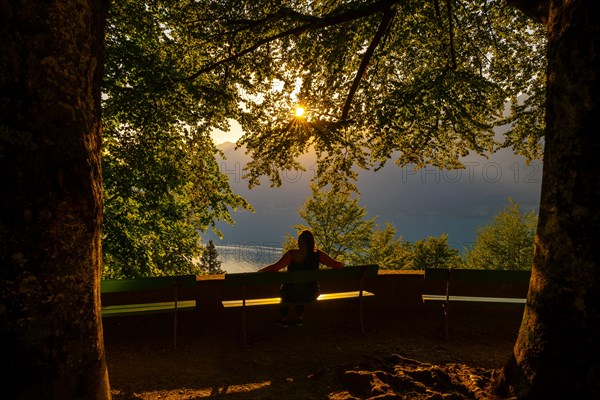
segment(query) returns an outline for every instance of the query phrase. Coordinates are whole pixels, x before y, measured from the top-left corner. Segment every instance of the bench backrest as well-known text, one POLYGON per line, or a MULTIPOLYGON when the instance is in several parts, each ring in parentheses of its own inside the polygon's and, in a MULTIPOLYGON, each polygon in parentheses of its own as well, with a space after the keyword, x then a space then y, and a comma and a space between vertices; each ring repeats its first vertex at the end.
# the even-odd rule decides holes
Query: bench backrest
POLYGON ((234 273, 229 273, 225 274, 225 286, 231 286, 254 285, 262 285, 288 283, 296 283, 333 280, 342 280, 357 279, 377 276, 378 270, 378 265, 361 265, 359 266, 346 266, 340 269, 324 269, 304 271, 264 272, 234 273))
POLYGON ((177 282, 179 288, 185 288, 192 287, 196 282, 196 275, 185 275, 183 276, 173 276, 157 277, 137 278, 121 279, 101 280, 101 293, 118 293, 125 292, 144 291, 173 289, 177 282))
POLYGON ((449 278, 451 281, 474 282, 482 282, 503 284, 516 283, 528 283, 531 276, 531 271, 496 270, 453 269, 439 269, 431 268, 429 269, 425 269, 424 278, 429 281, 445 281, 449 278))

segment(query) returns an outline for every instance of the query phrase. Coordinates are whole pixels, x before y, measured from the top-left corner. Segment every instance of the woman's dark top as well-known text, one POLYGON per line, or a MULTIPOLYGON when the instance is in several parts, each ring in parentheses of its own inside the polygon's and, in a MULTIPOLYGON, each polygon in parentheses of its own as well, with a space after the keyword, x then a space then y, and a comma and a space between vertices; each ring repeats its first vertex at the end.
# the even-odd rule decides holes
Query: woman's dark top
MULTIPOLYGON (((304 283, 284 283, 280 289, 280 293, 283 303, 305 303, 313 301, 319 296, 319 286, 318 282, 308 282, 304 283)), ((292 259, 288 267, 288 271, 313 270, 319 269, 319 252, 309 252, 303 262, 297 262, 292 259)))
MULTIPOLYGON (((301 270, 318 270, 321 263, 328 267, 336 269, 344 267, 342 263, 333 259, 328 255, 320 250, 308 253, 305 259, 301 262, 293 260, 299 255, 299 250, 289 250, 275 263, 267 266, 259 271, 268 272, 275 272, 287 267, 288 271, 301 270)), ((283 284, 280 289, 281 298, 283 303, 306 303, 315 300, 319 294, 319 286, 318 282, 308 282, 310 283, 288 284, 283 284)))

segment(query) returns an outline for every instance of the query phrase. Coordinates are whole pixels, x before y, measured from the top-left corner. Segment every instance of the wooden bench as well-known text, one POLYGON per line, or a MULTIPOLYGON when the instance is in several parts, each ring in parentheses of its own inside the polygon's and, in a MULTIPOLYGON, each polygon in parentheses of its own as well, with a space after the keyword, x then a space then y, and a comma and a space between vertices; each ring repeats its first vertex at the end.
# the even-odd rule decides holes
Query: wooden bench
POLYGON ((101 285, 102 302, 111 303, 102 306, 102 318, 161 313, 173 313, 173 347, 177 346, 177 312, 185 310, 191 310, 196 308, 196 300, 180 300, 180 289, 195 287, 196 275, 157 277, 126 279, 102 280, 101 285), (142 303, 131 302, 131 297, 139 297, 132 294, 145 291, 144 296, 147 301, 142 303))
POLYGON ((525 304, 528 285, 532 271, 486 270, 460 269, 439 269, 431 268, 424 271, 424 279, 430 287, 426 287, 422 297, 423 302, 442 302, 443 318, 443 328, 446 339, 449 337, 448 326, 450 302, 469 302, 515 304, 525 304))
POLYGON ((359 313, 361 331, 364 335, 363 308, 363 297, 375 295, 364 289, 366 278, 377 276, 378 270, 378 265, 364 265, 360 266, 347 266, 340 269, 324 269, 305 271, 265 272, 241 273, 231 273, 225 274, 225 287, 241 287, 241 298, 230 300, 223 300, 222 304, 224 308, 242 307, 242 328, 244 345, 247 341, 246 328, 246 307, 281 304, 281 297, 255 298, 249 295, 248 286, 273 286, 278 288, 282 283, 296 283, 332 281, 349 281, 355 290, 320 294, 316 301, 321 301, 345 299, 358 299, 359 313))

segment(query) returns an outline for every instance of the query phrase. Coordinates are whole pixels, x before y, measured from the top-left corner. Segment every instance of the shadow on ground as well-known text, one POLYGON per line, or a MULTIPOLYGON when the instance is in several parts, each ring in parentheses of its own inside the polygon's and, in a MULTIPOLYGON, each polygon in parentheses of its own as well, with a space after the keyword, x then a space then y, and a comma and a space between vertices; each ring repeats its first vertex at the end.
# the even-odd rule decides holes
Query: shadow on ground
POLYGON ((343 303, 329 305, 319 304, 307 307, 304 327, 280 328, 274 324, 277 307, 264 307, 251 310, 248 315, 248 344, 242 343, 240 310, 227 310, 207 316, 200 312, 180 313, 178 324, 177 348, 173 350, 173 319, 169 314, 106 319, 104 323, 106 353, 114 399, 196 399, 215 398, 238 399, 391 399, 395 398, 432 399, 492 398, 484 391, 496 369, 501 368, 511 353, 522 313, 522 306, 465 304, 453 307, 450 323, 450 338, 446 341, 442 335, 439 304, 409 308, 371 309, 367 306, 365 312, 366 336, 361 335, 356 318, 347 319, 348 311, 343 303))

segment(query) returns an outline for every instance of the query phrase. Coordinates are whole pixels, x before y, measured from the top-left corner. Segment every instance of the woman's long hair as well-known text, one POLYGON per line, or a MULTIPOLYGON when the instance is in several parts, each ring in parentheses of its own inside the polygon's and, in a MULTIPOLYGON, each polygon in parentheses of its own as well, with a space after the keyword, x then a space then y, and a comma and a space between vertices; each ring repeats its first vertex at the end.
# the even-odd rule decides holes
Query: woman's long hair
POLYGON ((316 251, 315 242, 314 236, 311 231, 307 230, 303 230, 300 234, 298 238, 298 242, 300 249, 303 253, 305 251, 308 253, 314 252, 316 251))

